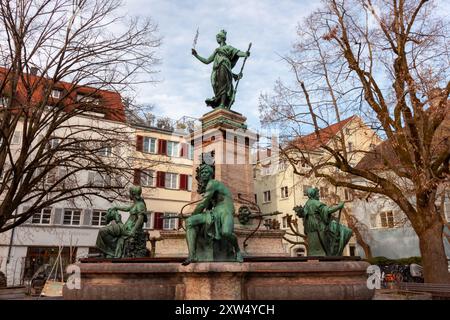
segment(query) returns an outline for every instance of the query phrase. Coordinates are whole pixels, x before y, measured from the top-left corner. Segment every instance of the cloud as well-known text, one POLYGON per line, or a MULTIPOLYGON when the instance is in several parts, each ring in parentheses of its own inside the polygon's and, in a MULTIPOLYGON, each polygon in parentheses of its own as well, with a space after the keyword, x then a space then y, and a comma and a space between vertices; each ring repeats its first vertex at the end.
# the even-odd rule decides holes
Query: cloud
MULTIPOLYGON (((314 10, 318 3, 311 4, 311 1, 293 1, 259 0, 242 1, 238 0, 219 1, 199 0, 195 1, 128 0, 124 2, 127 14, 151 17, 159 26, 159 32, 163 39, 160 53, 162 60, 160 78, 161 82, 154 86, 142 86, 138 88, 137 101, 141 103, 151 103, 156 105, 156 112, 160 115, 168 116, 177 119, 185 115, 198 117, 211 110, 203 101, 213 95, 210 80, 211 65, 204 65, 191 55, 191 49, 195 32, 199 28, 200 32, 196 49, 201 56, 209 56, 217 46, 215 36, 220 29, 226 29, 228 36, 227 43, 243 51, 247 49, 248 43, 252 42, 252 53, 245 66, 244 76, 239 85, 236 101, 232 109, 245 114, 251 127, 259 127, 258 110, 258 98, 260 93, 271 90, 276 79, 289 77, 288 70, 280 59, 278 54, 286 54, 290 51, 296 35, 296 26, 302 18, 314 10)), ((241 60, 234 69, 235 73, 241 68, 241 60)))

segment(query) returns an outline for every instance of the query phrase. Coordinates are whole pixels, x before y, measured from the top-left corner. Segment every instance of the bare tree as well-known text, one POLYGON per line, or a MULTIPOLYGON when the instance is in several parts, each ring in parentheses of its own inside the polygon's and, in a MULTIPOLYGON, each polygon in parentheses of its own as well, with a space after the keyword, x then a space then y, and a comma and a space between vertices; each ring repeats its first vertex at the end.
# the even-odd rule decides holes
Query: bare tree
POLYGON ((129 149, 135 138, 126 124, 124 108, 119 92, 126 92, 132 89, 134 84, 154 81, 155 66, 158 62, 156 51, 160 44, 156 26, 152 21, 126 17, 121 12, 122 8, 120 0, 5 0, 0 2, 0 60, 3 65, 0 70, 0 89, 2 101, 0 111, 0 200, 0 232, 4 232, 26 221, 33 213, 58 202, 82 198, 88 201, 94 196, 109 198, 117 196, 111 191, 120 190, 132 178, 132 172, 129 149), (90 172, 88 179, 84 179, 81 172, 90 172), (19 207, 27 208, 21 212, 17 211, 19 207))
MULTIPOLYGON (((298 144, 289 147, 299 149, 302 160, 310 163, 312 174, 326 179, 334 185, 381 195, 391 199, 405 214, 419 238, 426 282, 449 282, 449 276, 443 242, 443 229, 445 222, 439 210, 437 195, 448 184, 450 151, 449 131, 450 121, 448 99, 450 88, 449 75, 448 20, 438 16, 434 2, 423 0, 326 0, 322 8, 310 15, 298 29, 298 41, 291 56, 285 58, 294 73, 296 83, 294 87, 277 82, 274 96, 262 96, 261 108, 263 121, 270 123, 281 122, 295 137, 304 134, 301 129, 308 128, 315 134, 322 155, 320 162, 314 164, 298 144), (386 141, 372 151, 356 150, 350 151, 343 134, 331 144, 322 142, 323 136, 320 128, 356 113, 386 141), (370 161, 370 165, 358 166, 349 158, 356 154, 370 161)), ((287 154, 294 166, 297 160, 287 154)))

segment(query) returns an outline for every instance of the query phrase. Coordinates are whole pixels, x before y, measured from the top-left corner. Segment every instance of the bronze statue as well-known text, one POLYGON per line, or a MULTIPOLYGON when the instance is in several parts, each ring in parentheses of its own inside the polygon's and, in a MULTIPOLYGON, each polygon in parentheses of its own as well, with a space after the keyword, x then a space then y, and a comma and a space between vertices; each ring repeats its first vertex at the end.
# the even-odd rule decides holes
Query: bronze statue
POLYGON ((335 212, 341 210, 344 206, 343 202, 334 207, 329 207, 319 201, 319 190, 316 188, 310 188, 307 190, 308 200, 304 206, 296 206, 294 209, 298 217, 303 218, 304 230, 307 237, 308 245, 308 256, 341 256, 345 247, 352 235, 351 229, 339 223, 339 218, 337 221, 331 216, 335 212))
POLYGON ((97 237, 96 246, 107 258, 140 257, 147 256, 146 241, 146 236, 143 230, 143 224, 147 221, 146 214, 146 205, 143 198, 141 197, 142 189, 140 186, 132 186, 130 189, 130 198, 133 202, 132 206, 118 207, 113 207, 107 210, 106 218, 108 225, 100 229, 97 237), (129 212, 129 217, 125 223, 123 223, 119 211, 129 212))
POLYGON ((226 44, 226 30, 221 30, 216 37, 219 47, 213 52, 209 58, 204 58, 198 55, 197 51, 193 47, 192 53, 198 60, 205 64, 208 64, 214 61, 211 77, 211 82, 215 96, 205 101, 207 105, 216 108, 216 107, 230 109, 235 97, 235 88, 233 88, 233 80, 238 81, 242 76, 242 68, 240 74, 235 74, 231 71, 240 57, 250 57, 250 52, 248 51, 244 52, 226 44))
POLYGON ((192 262, 203 261, 233 261, 242 262, 243 260, 238 243, 238 239, 234 233, 234 212, 235 212, 232 195, 228 188, 221 182, 213 179, 213 167, 204 163, 197 168, 197 179, 199 183, 199 190, 204 191, 202 200, 196 207, 191 215, 186 221, 186 236, 189 253, 189 257, 181 264, 186 265, 192 262))

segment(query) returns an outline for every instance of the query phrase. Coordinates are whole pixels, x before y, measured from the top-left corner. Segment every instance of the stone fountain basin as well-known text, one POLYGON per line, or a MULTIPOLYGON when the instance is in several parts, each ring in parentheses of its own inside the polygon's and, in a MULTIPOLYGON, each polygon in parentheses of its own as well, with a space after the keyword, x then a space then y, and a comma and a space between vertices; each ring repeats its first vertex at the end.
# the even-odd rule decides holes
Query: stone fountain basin
POLYGON ((249 257, 243 263, 225 262, 214 262, 194 263, 187 266, 180 265, 182 258, 153 259, 149 258, 131 259, 84 259, 78 264, 81 272, 81 288, 69 290, 65 285, 63 291, 64 299, 71 300, 119 299, 140 300, 305 300, 357 300, 372 299, 374 291, 367 288, 367 277, 366 270, 370 263, 346 257, 301 257, 297 258, 275 257, 249 257))

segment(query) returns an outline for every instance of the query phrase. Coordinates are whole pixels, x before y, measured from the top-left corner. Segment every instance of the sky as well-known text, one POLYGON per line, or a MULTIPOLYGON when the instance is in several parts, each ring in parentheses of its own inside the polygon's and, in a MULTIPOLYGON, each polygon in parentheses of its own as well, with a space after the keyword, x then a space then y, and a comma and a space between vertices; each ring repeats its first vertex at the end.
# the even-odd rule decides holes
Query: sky
MULTIPOLYGON (((215 39, 216 34, 222 29, 227 30, 227 43, 245 52, 250 42, 252 43, 251 54, 245 65, 243 78, 239 84, 236 101, 231 109, 246 115, 249 128, 259 128, 258 100, 261 93, 271 92, 275 82, 278 78, 287 79, 290 75, 287 65, 279 57, 288 54, 296 38, 296 31, 298 23, 320 5, 320 1, 296 0, 214 0, 124 0, 124 8, 129 15, 151 17, 158 26, 162 44, 159 50, 159 55, 163 62, 156 68, 160 71, 157 77, 159 81, 155 85, 149 84, 138 86, 136 94, 136 103, 155 105, 154 113, 159 116, 167 116, 175 120, 185 116, 198 118, 213 109, 205 105, 204 100, 213 96, 213 92, 210 82, 212 64, 205 65, 192 56, 191 51, 197 27, 199 31, 196 49, 200 56, 208 57, 218 45, 215 39)), ((237 74, 241 67, 243 59, 240 60, 232 71, 237 74)))

